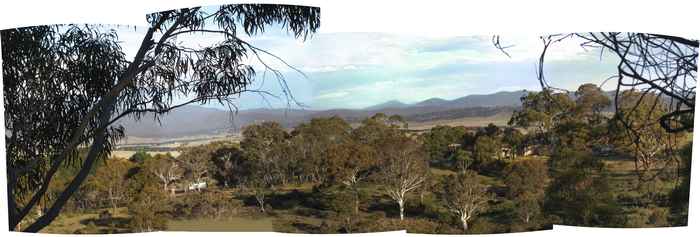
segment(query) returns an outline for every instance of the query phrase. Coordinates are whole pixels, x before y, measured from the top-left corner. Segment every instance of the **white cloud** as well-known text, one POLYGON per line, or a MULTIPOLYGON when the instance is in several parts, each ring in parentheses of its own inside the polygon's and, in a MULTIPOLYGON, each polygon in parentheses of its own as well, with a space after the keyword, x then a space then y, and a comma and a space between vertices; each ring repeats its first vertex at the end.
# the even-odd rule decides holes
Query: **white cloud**
MULTIPOLYGON (((492 44, 490 36, 463 36, 457 37, 402 35, 375 33, 319 33, 305 41, 279 32, 244 38, 252 44, 281 58, 284 62, 265 54, 260 56, 270 66, 281 71, 304 96, 305 103, 327 108, 331 107, 360 108, 392 100, 410 103, 434 97, 452 99, 470 94, 489 93, 507 90, 535 89, 539 87, 534 77, 534 68, 543 47, 542 42, 537 35, 501 35, 502 45, 513 45, 507 50, 511 57, 505 55, 492 44), (309 76, 307 81, 286 64, 301 70, 309 76)), ((598 81, 607 72, 601 69, 605 64, 596 61, 598 52, 590 52, 580 46, 581 40, 574 38, 557 43, 550 48, 546 58, 552 81, 565 86, 575 86, 585 80, 598 81)), ((144 29, 123 28, 118 30, 127 54, 134 54, 143 36, 144 29)), ((209 46, 219 42, 222 38, 197 34, 181 37, 177 40, 191 47, 209 46)), ((245 61, 254 66, 261 76, 265 68, 252 56, 245 61)))
POLYGON ((351 93, 349 92, 344 90, 342 91, 338 91, 327 93, 321 94, 314 97, 314 99, 320 99, 318 100, 329 99, 335 99, 345 97, 349 95, 351 93))

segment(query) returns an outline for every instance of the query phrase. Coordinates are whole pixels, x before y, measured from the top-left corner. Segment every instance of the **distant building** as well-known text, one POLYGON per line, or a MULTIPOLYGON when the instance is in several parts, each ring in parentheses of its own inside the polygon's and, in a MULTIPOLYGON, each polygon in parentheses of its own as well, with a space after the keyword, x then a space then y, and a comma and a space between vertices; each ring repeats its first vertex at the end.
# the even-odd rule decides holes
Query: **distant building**
POLYGON ((535 150, 533 149, 531 148, 533 147, 527 147, 524 151, 523 155, 526 156, 530 156, 535 154, 535 150))
POLYGON ((207 183, 205 182, 200 182, 198 183, 191 183, 188 188, 190 191, 194 190, 198 191, 202 189, 206 189, 207 187, 207 183))

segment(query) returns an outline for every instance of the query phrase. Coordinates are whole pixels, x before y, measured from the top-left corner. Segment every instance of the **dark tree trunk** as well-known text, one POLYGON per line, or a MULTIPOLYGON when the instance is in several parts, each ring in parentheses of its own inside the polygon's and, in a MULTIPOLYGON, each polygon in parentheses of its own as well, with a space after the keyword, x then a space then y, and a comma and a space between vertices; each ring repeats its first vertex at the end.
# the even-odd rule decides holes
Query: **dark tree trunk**
POLYGON ((87 156, 79 172, 64 191, 59 196, 48 211, 23 231, 28 232, 37 232, 47 226, 59 215, 61 210, 68 200, 78 189, 83 182, 87 177, 92 167, 99 155, 103 152, 105 143, 107 139, 106 132, 107 126, 110 120, 115 102, 115 98, 110 98, 108 102, 102 107, 99 119, 100 128, 94 137, 95 138, 91 146, 87 156))

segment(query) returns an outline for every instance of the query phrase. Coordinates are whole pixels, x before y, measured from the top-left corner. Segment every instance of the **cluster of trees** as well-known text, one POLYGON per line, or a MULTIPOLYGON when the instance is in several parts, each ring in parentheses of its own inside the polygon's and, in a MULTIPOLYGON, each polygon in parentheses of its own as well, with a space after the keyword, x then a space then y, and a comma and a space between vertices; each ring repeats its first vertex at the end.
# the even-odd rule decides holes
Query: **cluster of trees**
MULTIPOLYGON (((649 221, 656 223, 665 223, 669 219, 675 226, 684 224, 686 214, 683 207, 687 201, 678 199, 687 196, 687 183, 669 181, 676 187, 671 193, 659 193, 657 183, 673 167, 687 167, 682 164, 690 155, 680 147, 688 142, 688 134, 684 132, 669 132, 658 121, 670 111, 668 104, 674 102, 662 96, 636 90, 622 91, 614 104, 609 95, 594 84, 583 84, 574 92, 556 93, 549 90, 529 93, 521 98, 522 106, 513 113, 508 127, 503 128, 492 125, 474 129, 463 127, 437 126, 421 135, 422 145, 429 157, 431 165, 460 171, 473 170, 480 174, 503 180, 507 188, 506 198, 514 202, 516 216, 528 224, 535 215, 547 222, 587 226, 622 226, 637 225, 628 222, 623 203, 619 203, 620 193, 612 185, 611 172, 604 163, 604 158, 611 157, 618 160, 628 160, 634 163, 637 177, 636 188, 648 196, 657 196, 644 201, 635 201, 636 205, 649 209, 667 205, 667 200, 671 199, 677 202, 669 213, 654 211, 654 216, 662 216, 663 221, 649 221), (534 161, 528 159, 510 160, 519 157, 541 157, 534 161)), ((687 180, 687 175, 680 171, 674 175, 681 180, 687 180)))
POLYGON ((334 186, 342 186, 353 198, 353 212, 358 213, 361 200, 359 188, 365 182, 382 180, 382 190, 396 202, 403 218, 403 211, 406 194, 417 189, 426 179, 428 171, 427 159, 414 138, 401 129, 406 123, 398 116, 388 116, 378 114, 363 121, 359 127, 353 128, 344 120, 338 117, 315 118, 307 123, 301 124, 289 133, 276 122, 266 122, 246 127, 243 132, 243 138, 239 147, 229 150, 227 154, 223 154, 217 163, 219 176, 218 184, 235 185, 253 190, 261 210, 265 212, 265 195, 278 187, 293 183, 297 184, 310 183, 320 188, 328 188, 334 186))
MULTIPOLYGON (((320 9, 305 6, 242 4, 207 9, 195 7, 149 14, 146 31, 133 59, 128 59, 118 42, 118 33, 95 26, 81 25, 28 27, 1 31, 3 67, 7 165, 9 230, 36 232, 50 224, 70 201, 88 193, 78 191, 95 171, 96 163, 107 157, 124 132, 117 122, 124 117, 140 118, 149 113, 159 116, 186 104, 216 102, 233 106, 233 98, 250 89, 255 77, 253 66, 243 63, 248 58, 257 59, 281 81, 282 76, 261 59, 261 55, 279 58, 241 39, 241 35, 253 36, 271 25, 281 25, 297 38, 304 38, 316 32, 320 24, 320 9), (196 34, 216 35, 222 41, 192 49, 178 37, 196 34), (172 98, 194 98, 182 103, 172 98)), ((587 33, 541 37, 544 44, 538 77, 545 91, 531 94, 523 99, 523 109, 516 113, 512 124, 532 130, 532 141, 545 146, 553 156, 549 165, 555 178, 586 176, 558 168, 561 163, 582 162, 570 157, 588 157, 608 143, 636 159, 641 181, 654 179, 657 168, 689 153, 676 150, 678 136, 661 132, 681 133, 693 130, 698 41, 663 34, 613 33, 587 33), (546 50, 551 44, 573 36, 585 39, 587 45, 610 51, 619 58, 615 120, 600 117, 601 104, 609 103, 595 95, 573 101, 564 94, 552 93, 545 79, 543 65, 546 50), (642 87, 643 91, 619 91, 630 87, 642 87), (575 119, 579 114, 588 119, 584 122, 575 119), (657 102, 671 101, 658 109, 657 102)), ((332 152, 324 145, 341 138, 334 136, 315 136, 312 128, 303 131, 306 135, 287 134, 284 143, 315 141, 302 149, 287 144, 273 149, 291 148, 292 156, 306 158, 292 166, 269 164, 277 156, 259 152, 255 154, 242 148, 243 155, 231 150, 232 157, 254 157, 257 162, 231 161, 227 158, 216 158, 223 168, 205 171, 195 161, 183 175, 198 181, 206 177, 221 179, 224 184, 245 184, 249 186, 270 187, 292 180, 299 182, 331 183, 335 181, 351 186, 375 174, 400 175, 405 172, 390 172, 380 167, 399 167, 408 170, 425 166, 370 159, 370 168, 349 169, 349 174, 327 169, 325 154, 344 154, 343 150, 356 151, 369 157, 377 156, 377 126, 366 123, 363 129, 352 129, 353 145, 345 145, 332 152), (283 172, 278 169, 272 174, 231 175, 242 165, 256 165, 294 168, 283 172), (266 180, 254 185, 249 180, 266 180)), ((475 148, 457 150, 453 155, 461 165, 462 172, 494 154, 499 141, 493 136, 482 136, 474 141, 475 148)), ((166 165, 158 177, 164 189, 182 177, 170 175, 180 168, 166 165)), ((109 202, 117 203, 125 199, 116 193, 112 181, 98 185, 110 195, 109 202)), ((444 158, 443 146, 428 145, 427 153, 430 158, 444 158)), ((595 159, 585 164, 591 167, 587 174, 602 172, 595 159)), ((592 95, 600 94, 590 85, 577 93, 592 95)), ((688 191, 680 187, 673 196, 682 200, 688 191)), ((520 144, 507 134, 500 141, 506 144, 520 144)), ((366 167, 364 162, 353 161, 342 165, 366 167)), ((424 184, 426 180, 408 175, 411 182, 424 184)), ((497 37, 494 43, 503 50, 497 37)), ((420 152, 407 151, 410 157, 420 152)), ((573 183, 591 183, 585 179, 573 183)), ((95 205, 86 201, 79 205, 95 205)))
MULTIPOLYGON (((169 154, 150 155, 142 150, 128 159, 106 159, 94 166, 88 179, 66 205, 72 211, 108 209, 113 217, 124 206, 131 217, 126 227, 133 231, 148 231, 164 229, 169 218, 219 217, 236 212, 245 202, 219 190, 231 190, 239 195, 249 195, 260 213, 272 213, 272 201, 283 189, 292 185, 312 185, 313 208, 332 211, 340 229, 327 230, 349 232, 383 230, 376 223, 411 228, 425 225, 428 231, 456 233, 456 229, 469 233, 531 230, 545 228, 553 223, 589 226, 629 226, 630 221, 610 178, 611 173, 602 159, 608 156, 636 161, 639 188, 655 189, 651 186, 673 161, 678 163, 679 171, 676 188, 664 196, 669 211, 654 211, 648 220, 660 225, 683 224, 687 221, 690 146, 680 147, 687 139, 683 133, 667 133, 650 115, 663 116, 663 106, 655 106, 656 98, 640 99, 641 93, 626 90, 621 101, 642 101, 642 103, 620 103, 618 113, 608 113, 611 101, 596 85, 584 84, 573 94, 533 92, 522 97, 522 107, 514 112, 507 128, 491 125, 477 128, 437 126, 427 131, 410 131, 401 116, 375 115, 354 126, 339 117, 315 118, 289 130, 274 122, 264 122, 245 127, 240 142, 227 141, 179 148, 181 155, 174 157, 169 154), (387 208, 396 210, 396 222, 384 218, 373 219, 370 208, 383 200, 393 203, 387 208), (202 182, 220 187, 204 192, 190 192, 193 186, 196 191, 202 182), (511 219, 493 227, 491 216, 504 214, 511 219)), ((60 193, 67 181, 78 169, 59 169, 58 182, 49 189, 50 198, 60 193)), ((640 205, 663 206, 665 202, 651 199, 640 205)))
MULTIPOLYGON (((517 206, 523 223, 529 224, 540 213, 539 208, 542 204, 545 180, 547 176, 546 167, 541 160, 528 160, 508 165, 497 157, 501 155, 500 147, 494 148, 490 141, 505 139, 510 129, 505 131, 493 125, 471 133, 466 129, 441 126, 421 135, 414 134, 405 129, 407 124, 401 117, 376 114, 354 127, 339 117, 317 118, 299 125, 289 132, 275 122, 264 122, 246 127, 239 146, 234 145, 212 152, 213 176, 220 186, 247 189, 254 195, 261 212, 266 212, 266 198, 277 189, 292 184, 313 184, 315 192, 331 195, 328 202, 319 204, 319 208, 327 207, 339 214, 340 222, 344 223, 343 231, 352 232, 361 221, 361 206, 370 200, 364 199, 367 191, 385 197, 394 203, 399 221, 405 219, 407 203, 419 197, 422 206, 425 195, 431 195, 438 199, 436 205, 457 220, 464 231, 469 231, 469 224, 481 213, 486 211, 496 195, 478 172, 486 172, 490 162, 500 161, 501 169, 508 168, 508 185, 520 188, 509 192, 507 197, 525 204, 517 206), (462 154, 460 168, 455 168, 456 174, 439 177, 431 173, 431 162, 440 162, 430 157, 452 157, 448 153, 462 154), (468 146, 453 148, 451 141, 434 141, 443 137, 458 140, 468 137, 473 142, 468 146), (481 165, 470 165, 474 159, 481 165)), ((541 228, 543 222, 528 227, 541 228)))
MULTIPOLYGON (((556 93, 546 90, 528 95, 522 98, 522 109, 514 113, 510 123, 531 130, 538 144, 546 146, 549 154, 548 168, 551 179, 546 191, 544 207, 547 213, 552 216, 554 222, 570 225, 597 226, 626 226, 626 217, 623 213, 621 204, 617 202, 615 190, 611 186, 610 172, 600 158, 613 154, 619 159, 634 160, 640 187, 656 180, 659 173, 667 171, 668 164, 678 161, 680 146, 687 141, 687 134, 679 132, 673 133, 666 131, 658 121, 668 110, 667 102, 662 96, 631 90, 624 91, 617 100, 615 112, 605 114, 605 110, 611 106, 611 99, 594 84, 585 84, 580 86, 573 96, 569 93, 556 93)), ((675 215, 684 215, 679 213, 671 213, 675 215)))
POLYGON ((422 134, 420 139, 422 148, 428 153, 431 165, 456 171, 464 171, 468 169, 473 169, 485 172, 489 172, 502 170, 506 164, 506 161, 527 155, 534 154, 537 147, 532 133, 525 133, 520 129, 513 127, 502 128, 490 123, 487 127, 469 128, 462 126, 451 127, 451 126, 439 125, 422 134))
MULTIPOLYGON (((66 205, 66 211, 73 213, 82 213, 105 209, 105 213, 97 221, 108 223, 108 231, 145 231, 164 230, 169 219, 193 217, 210 217, 219 218, 225 213, 235 212, 242 204, 234 202, 229 196, 214 192, 197 192, 201 189, 192 189, 196 184, 209 181, 211 177, 216 177, 214 166, 217 159, 223 158, 211 152, 223 152, 230 148, 231 143, 214 143, 190 148, 181 148, 181 155, 176 158, 169 153, 152 155, 142 151, 134 154, 129 159, 117 158, 109 158, 97 163, 91 170, 90 176, 66 205), (128 220, 120 226, 114 226, 118 220, 111 218, 118 217, 123 218, 127 216, 128 220)), ((66 167, 59 171, 58 182, 52 184, 48 192, 51 198, 65 188, 66 182, 77 170, 66 167)), ((31 217, 41 216, 42 209, 31 217)), ((49 199, 45 202, 53 201, 49 199)))

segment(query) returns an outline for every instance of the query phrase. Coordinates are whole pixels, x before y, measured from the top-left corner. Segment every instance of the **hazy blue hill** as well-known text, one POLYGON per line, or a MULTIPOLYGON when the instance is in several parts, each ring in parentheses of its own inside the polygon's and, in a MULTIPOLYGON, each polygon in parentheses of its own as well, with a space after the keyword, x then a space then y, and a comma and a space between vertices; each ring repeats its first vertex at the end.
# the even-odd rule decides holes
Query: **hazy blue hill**
POLYGON ((378 110, 392 108, 403 108, 408 106, 410 106, 406 104, 396 100, 392 100, 384 103, 368 107, 363 110, 378 110))
POLYGON ((195 135, 203 135, 214 134, 224 132, 233 126, 229 123, 231 116, 227 111, 212 108, 190 105, 176 109, 164 115, 160 116, 160 121, 154 119, 152 114, 143 116, 140 120, 136 121, 131 118, 122 119, 119 123, 125 127, 128 136, 147 137, 177 137, 195 135))
POLYGON ((481 95, 470 95, 456 99, 451 101, 449 107, 486 107, 509 106, 520 106, 520 98, 528 93, 527 91, 523 91, 507 92, 498 92, 493 94, 481 95))
POLYGON ((440 106, 438 107, 444 106, 450 102, 450 101, 438 98, 431 98, 414 104, 414 106, 427 107, 440 106))
POLYGON ((203 107, 194 105, 186 106, 175 110, 161 117, 161 123, 153 119, 153 116, 146 116, 139 121, 128 119, 122 121, 128 136, 155 138, 165 138, 240 132, 241 128, 248 125, 265 121, 275 121, 281 123, 284 127, 292 128, 315 117, 323 117, 338 116, 352 123, 360 122, 365 118, 380 112, 390 115, 395 114, 403 116, 410 122, 422 122, 438 120, 491 116, 498 113, 510 112, 521 104, 519 98, 527 92, 523 91, 516 91, 514 92, 501 92, 484 95, 470 95, 452 100, 433 98, 413 104, 406 104, 395 100, 389 101, 362 109, 340 109, 318 110, 292 109, 261 109, 243 110, 232 112, 220 109, 203 107))

